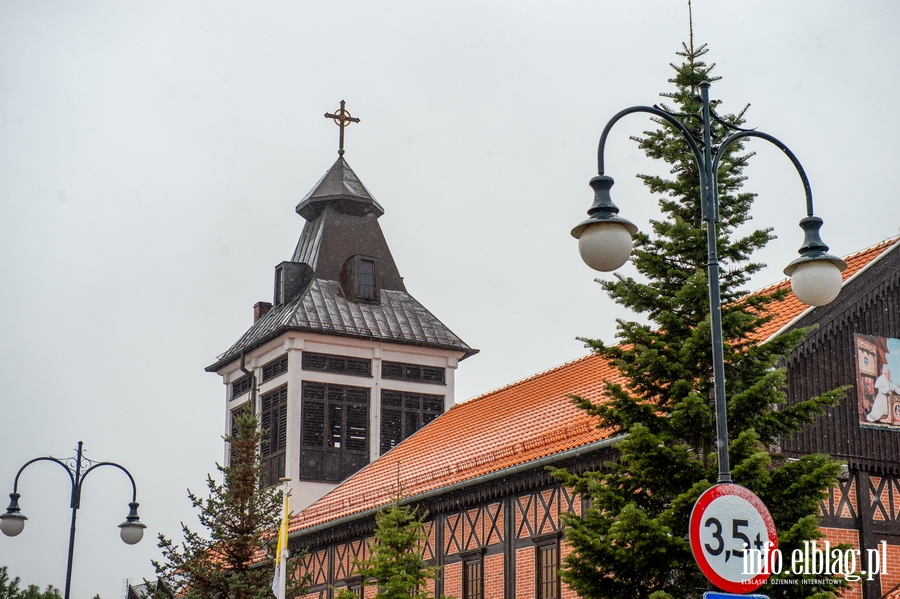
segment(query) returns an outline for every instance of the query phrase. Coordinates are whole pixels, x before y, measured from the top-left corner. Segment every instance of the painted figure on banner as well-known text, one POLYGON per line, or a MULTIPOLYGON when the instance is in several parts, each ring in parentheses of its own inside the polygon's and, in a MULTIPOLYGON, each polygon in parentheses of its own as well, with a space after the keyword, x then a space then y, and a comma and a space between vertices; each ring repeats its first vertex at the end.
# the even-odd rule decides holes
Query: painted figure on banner
MULTIPOLYGON (((857 363, 857 388, 860 423, 868 425, 876 425, 900 428, 900 386, 892 378, 892 362, 900 363, 900 339, 879 337, 864 335, 855 335, 857 363)), ((900 368, 894 368, 896 373, 900 368)))

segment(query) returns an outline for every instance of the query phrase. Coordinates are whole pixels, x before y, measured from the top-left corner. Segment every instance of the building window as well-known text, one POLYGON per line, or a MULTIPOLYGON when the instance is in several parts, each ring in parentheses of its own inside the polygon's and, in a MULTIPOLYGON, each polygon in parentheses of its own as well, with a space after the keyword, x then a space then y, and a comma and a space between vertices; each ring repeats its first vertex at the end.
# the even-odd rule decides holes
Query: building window
POLYGON ((302 387, 301 442, 301 456, 300 479, 334 482, 341 481, 368 463, 368 426, 370 389, 366 388, 304 381, 302 387))
POLYGON ((262 382, 265 382, 287 372, 288 366, 288 358, 286 354, 263 365, 262 370, 262 382))
POLYGON ((251 390, 252 383, 252 379, 251 375, 245 375, 231 383, 231 399, 235 399, 251 390))
POLYGON ((345 374, 355 376, 371 377, 371 360, 337 355, 307 352, 305 350, 302 354, 302 369, 312 371, 316 371, 345 374))
POLYGON ((377 303, 379 299, 379 278, 377 258, 371 256, 355 255, 347 259, 342 268, 340 278, 342 288, 347 299, 367 303, 377 303))
POLYGON ((484 593, 483 559, 480 553, 478 555, 466 558, 464 556, 462 565, 463 573, 463 579, 462 583, 463 595, 462 599, 483 599, 484 593))
POLYGON ((287 384, 261 396, 260 426, 262 434, 260 446, 260 453, 263 464, 263 486, 271 486, 276 485, 285 474, 285 462, 287 427, 287 384))
POLYGON ((558 537, 551 540, 538 543, 536 547, 536 567, 537 589, 537 599, 559 599, 560 595, 559 564, 559 546, 558 537))
POLYGON ((359 263, 358 288, 358 297, 367 300, 373 300, 377 299, 376 284, 376 273, 374 260, 364 259, 360 259, 359 263))
POLYGON ((420 394, 389 390, 382 390, 381 397, 381 427, 380 450, 383 454, 443 413, 444 403, 444 396, 438 395, 420 394))
MULTIPOLYGON (((231 417, 230 431, 230 435, 232 438, 236 436, 237 432, 237 426, 236 422, 239 417, 250 409, 249 402, 241 405, 231 410, 230 419, 231 417)), ((231 465, 235 464, 236 456, 235 451, 233 446, 229 446, 229 464, 231 465)))
POLYGON ((384 361, 382 364, 382 378, 415 382, 421 382, 435 384, 445 384, 445 368, 440 368, 404 363, 384 361))
POLYGON ((364 596, 363 589, 364 588, 360 577, 356 577, 347 580, 346 590, 353 594, 353 596, 363 599, 364 596))

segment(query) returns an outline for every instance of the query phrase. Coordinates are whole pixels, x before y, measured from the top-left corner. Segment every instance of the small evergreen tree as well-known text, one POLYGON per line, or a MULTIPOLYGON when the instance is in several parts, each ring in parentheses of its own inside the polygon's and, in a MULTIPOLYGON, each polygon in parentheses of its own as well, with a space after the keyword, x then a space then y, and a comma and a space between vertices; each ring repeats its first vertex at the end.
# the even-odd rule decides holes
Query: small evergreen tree
MULTIPOLYGON (((692 556, 688 539, 689 514, 697 497, 717 481, 705 225, 701 222, 699 171, 689 147, 679 132, 662 119, 654 119, 662 127, 635 139, 648 156, 670 164, 672 177, 640 176, 652 193, 657 194, 665 218, 652 223, 653 234, 636 234, 632 262, 641 279, 619 275, 600 284, 613 300, 644 316, 650 324, 618 320, 617 346, 586 339, 594 352, 613 363, 629 380, 627 387, 607 383, 605 402, 598 404, 576 397, 579 406, 598 418, 600 426, 628 436, 617 445, 618 459, 603 470, 579 475, 557 470, 558 476, 591 504, 582 517, 566 517, 566 538, 573 550, 563 562, 562 578, 584 599, 699 598, 708 585, 692 556)), ((749 276, 764 266, 751 261, 752 253, 773 238, 769 229, 751 231, 738 238, 734 230, 747 222, 754 194, 739 192, 748 157, 739 143, 730 145, 718 169, 720 213, 717 247, 723 265, 721 281, 731 463, 734 481, 753 490, 767 505, 777 526, 783 556, 807 540, 819 538, 818 503, 839 474, 839 464, 820 454, 789 462, 777 446, 779 437, 793 434, 844 393, 840 390, 786 405, 784 370, 776 365, 807 333, 793 330, 761 345, 755 333, 771 318, 766 309, 785 294, 748 295, 744 288, 749 276)), ((685 60, 675 68, 675 92, 662 94, 676 106, 662 108, 677 116, 699 141, 702 120, 691 116, 700 114, 699 83, 718 79, 701 59, 707 46, 693 47, 693 41, 678 54, 685 60)), ((833 597, 835 587, 799 584, 765 586, 762 591, 774 597, 833 597)), ((712 123, 712 145, 718 146, 730 132, 719 122, 712 123)), ((721 118, 733 126, 741 125, 746 107, 738 114, 721 118)))
MULTIPOLYGON (((427 589, 428 582, 437 579, 439 568, 426 565, 423 555, 423 547, 426 539, 425 524, 415 509, 407 505, 400 505, 399 496, 386 508, 376 513, 376 527, 367 558, 356 562, 356 574, 362 576, 363 586, 377 586, 377 599, 428 599, 433 596, 427 589)), ((338 595, 336 599, 358 599, 357 595, 344 588, 338 595)))
POLYGON ((58 589, 52 585, 48 585, 43 593, 38 585, 29 585, 24 589, 20 588, 21 581, 20 577, 11 578, 8 573, 8 566, 0 566, 0 599, 60 599, 61 595, 58 589))
MULTIPOLYGON (((209 497, 203 500, 189 491, 188 495, 194 507, 199 509, 199 521, 207 530, 208 538, 182 524, 184 539, 180 546, 161 534, 158 538, 164 561, 153 563, 159 577, 174 595, 188 599, 269 599, 274 572, 274 561, 262 558, 267 545, 273 544, 280 523, 282 508, 282 492, 261 486, 262 465, 259 453, 261 434, 256 416, 247 411, 236 417, 234 435, 226 437, 232 448, 232 462, 228 467, 217 466, 224 481, 220 484, 207 477, 209 497)), ((304 593, 307 581, 296 576, 302 557, 296 556, 288 560, 288 596, 293 597, 304 593)))
POLYGON ((48 585, 44 591, 41 591, 39 586, 31 584, 25 589, 19 592, 15 597, 15 599, 61 599, 62 596, 57 588, 52 585, 48 585))
POLYGON ((8 566, 0 566, 0 599, 16 599, 19 592, 19 585, 21 581, 20 577, 11 578, 8 573, 8 566))

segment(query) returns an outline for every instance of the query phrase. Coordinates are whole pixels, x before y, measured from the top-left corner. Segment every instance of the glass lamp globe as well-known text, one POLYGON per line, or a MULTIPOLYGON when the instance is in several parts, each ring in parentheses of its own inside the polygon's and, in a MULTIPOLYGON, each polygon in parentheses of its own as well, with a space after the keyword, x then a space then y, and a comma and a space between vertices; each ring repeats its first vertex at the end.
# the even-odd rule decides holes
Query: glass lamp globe
POLYGON ((811 306, 823 306, 834 300, 839 294, 842 284, 841 270, 831 261, 826 259, 803 261, 797 265, 790 274, 792 291, 801 302, 811 306))
POLYGON ((141 541, 146 525, 138 521, 126 521, 119 525, 121 540, 127 544, 133 545, 141 541))
POLYGON ((603 272, 610 272, 616 270, 626 263, 632 252, 632 234, 625 225, 619 222, 600 222, 589 225, 581 232, 578 240, 579 252, 584 262, 593 269, 603 272))
POLYGON ((24 528, 26 517, 18 512, 14 513, 8 512, 0 516, 0 530, 7 536, 11 537, 16 536, 22 532, 24 528))

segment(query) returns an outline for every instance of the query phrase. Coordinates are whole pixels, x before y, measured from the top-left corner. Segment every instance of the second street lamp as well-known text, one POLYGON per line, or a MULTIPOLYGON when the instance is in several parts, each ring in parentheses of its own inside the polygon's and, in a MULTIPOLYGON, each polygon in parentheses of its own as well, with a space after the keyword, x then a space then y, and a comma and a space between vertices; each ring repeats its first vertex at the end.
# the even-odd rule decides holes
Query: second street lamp
POLYGON ((601 135, 598 150, 598 174, 589 182, 595 193, 593 203, 588 211, 589 218, 576 226, 571 233, 579 242, 579 251, 586 264, 596 270, 607 272, 618 269, 628 260, 632 249, 632 236, 638 231, 636 226, 618 215, 620 209, 611 201, 610 190, 615 181, 605 174, 604 151, 606 140, 613 125, 624 116, 639 112, 648 113, 664 120, 680 132, 689 146, 699 169, 701 219, 706 225, 707 256, 716 429, 716 442, 719 468, 718 483, 731 482, 728 446, 719 266, 716 243, 719 208, 717 174, 719 163, 730 145, 745 137, 763 138, 781 149, 793 163, 802 181, 806 197, 806 217, 799 222, 804 234, 804 240, 799 250, 800 256, 783 270, 791 279, 792 290, 802 302, 814 306, 827 304, 837 296, 841 287, 841 272, 847 267, 844 261, 827 253, 828 249, 818 233, 823 221, 814 215, 811 190, 807 176, 794 154, 778 139, 759 131, 738 129, 715 117, 717 121, 736 131, 715 148, 712 144, 709 82, 700 83, 702 110, 702 140, 696 140, 686 126, 673 115, 655 106, 635 106, 621 111, 608 122, 601 135))
POLYGON ((66 470, 70 478, 71 484, 70 506, 72 511, 69 539, 64 599, 69 599, 70 593, 77 511, 80 507, 82 484, 87 475, 98 467, 111 466, 123 471, 131 482, 132 490, 132 501, 128 504, 129 512, 124 521, 119 527, 122 541, 130 545, 138 543, 142 538, 145 525, 141 523, 137 511, 139 505, 136 501, 136 487, 134 479, 128 470, 114 462, 93 462, 85 458, 82 451, 83 443, 79 441, 76 457, 63 460, 50 456, 35 458, 25 463, 16 474, 8 508, 5 514, 0 514, 0 529, 6 536, 15 537, 23 531, 27 517, 22 514, 18 501, 21 496, 18 492, 19 477, 28 466, 38 461, 50 461, 58 464, 66 470))

